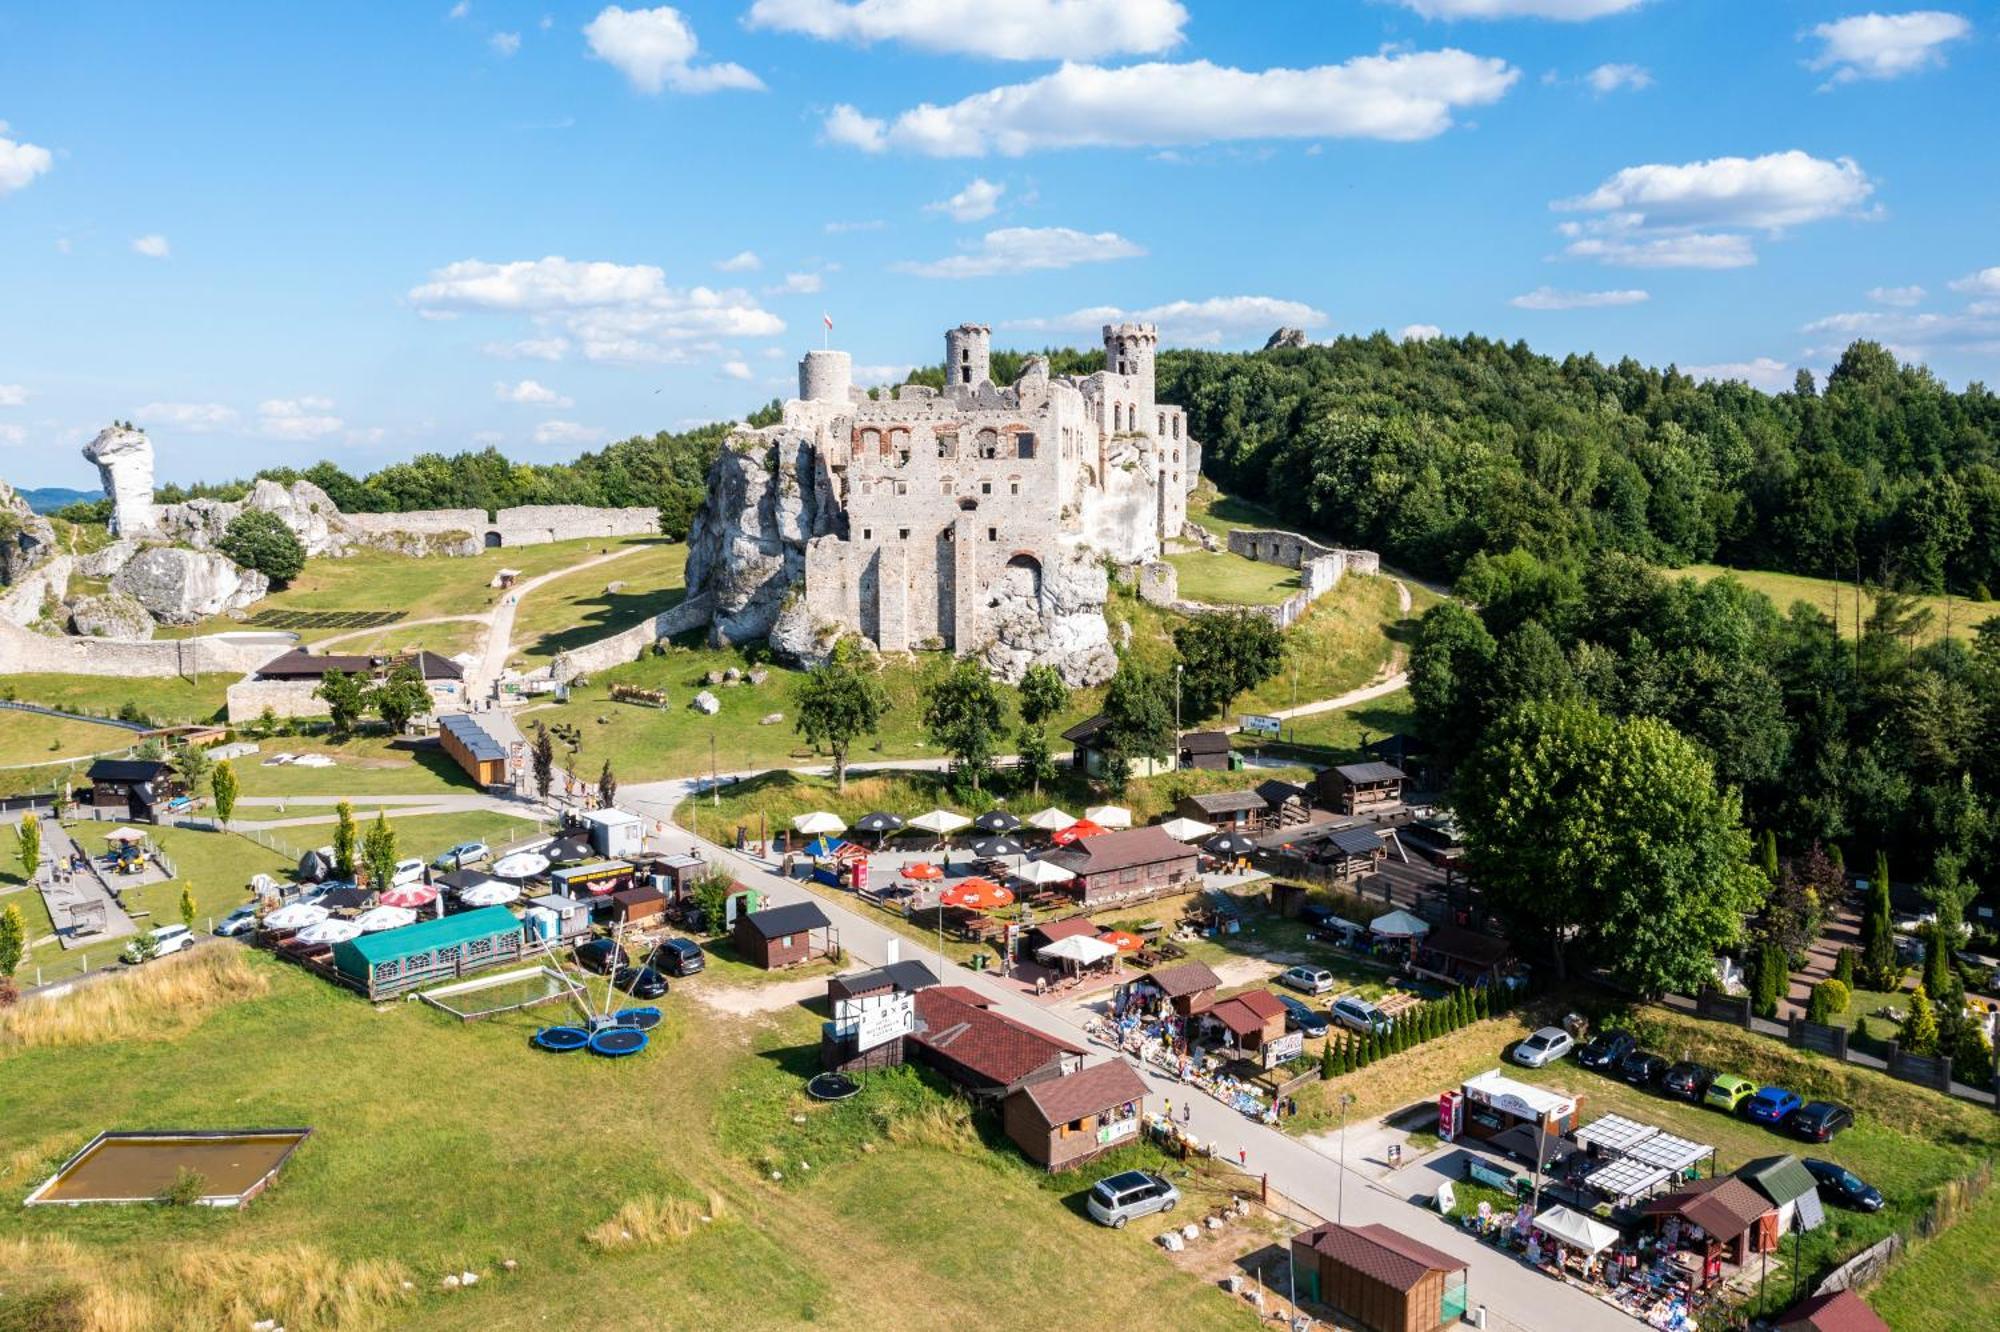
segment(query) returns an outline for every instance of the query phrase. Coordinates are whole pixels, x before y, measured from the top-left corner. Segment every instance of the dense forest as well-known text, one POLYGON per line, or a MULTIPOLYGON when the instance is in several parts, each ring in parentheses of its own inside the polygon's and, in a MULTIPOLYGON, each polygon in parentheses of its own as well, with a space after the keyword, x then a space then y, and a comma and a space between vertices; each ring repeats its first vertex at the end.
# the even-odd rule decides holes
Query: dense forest
POLYGON ((1523 549, 1553 561, 1614 550, 1657 563, 1713 562, 1979 596, 2000 589, 2000 400, 1978 383, 1954 393, 1921 366, 1902 366, 1876 343, 1855 342, 1819 387, 1805 371, 1788 393, 1766 394, 1740 383, 1705 383, 1625 359, 1613 367, 1588 356, 1553 360, 1524 346, 1471 338, 1399 342, 1378 334, 1311 347, 1240 355, 1177 351, 1160 357, 1159 397, 1187 408, 1193 435, 1205 445, 1204 471, 1226 489, 1265 502, 1295 523, 1320 529, 1419 572, 1450 579, 1476 554, 1523 549))

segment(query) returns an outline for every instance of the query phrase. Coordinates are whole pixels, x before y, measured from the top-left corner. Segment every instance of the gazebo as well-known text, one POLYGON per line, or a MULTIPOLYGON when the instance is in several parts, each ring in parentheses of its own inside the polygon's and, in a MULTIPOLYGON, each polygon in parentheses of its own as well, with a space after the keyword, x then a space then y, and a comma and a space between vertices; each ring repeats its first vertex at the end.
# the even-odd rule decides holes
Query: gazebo
POLYGON ((1119 948, 1092 935, 1076 934, 1058 940, 1036 952, 1037 961, 1058 966, 1068 974, 1080 975, 1095 969, 1110 969, 1109 964, 1118 956, 1119 948))

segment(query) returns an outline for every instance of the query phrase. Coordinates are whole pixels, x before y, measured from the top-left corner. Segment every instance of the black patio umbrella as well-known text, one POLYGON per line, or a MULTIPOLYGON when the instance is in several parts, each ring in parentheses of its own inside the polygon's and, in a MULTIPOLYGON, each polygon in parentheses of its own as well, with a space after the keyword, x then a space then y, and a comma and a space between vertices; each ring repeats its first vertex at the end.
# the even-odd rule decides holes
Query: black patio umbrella
POLYGON ((974 826, 981 831, 990 834, 998 834, 1009 833, 1021 827, 1021 820, 1004 810, 995 809, 979 816, 973 820, 974 826))
POLYGON ((878 811, 866 814, 853 824, 850 831, 864 833, 876 834, 878 850, 882 847, 887 835, 903 828, 905 820, 891 813, 878 811))
POLYGON ((983 859, 992 859, 1025 854, 1025 847, 1016 839, 1006 836, 994 836, 974 841, 973 848, 975 855, 983 859))
POLYGON ((1213 856, 1223 859, 1228 859, 1248 854, 1255 849, 1253 844, 1249 839, 1233 833, 1221 833, 1202 843, 1203 849, 1213 856))
POLYGON ((331 889, 319 897, 315 904, 331 910, 349 910, 362 908, 373 904, 376 895, 373 891, 350 885, 345 885, 331 889))

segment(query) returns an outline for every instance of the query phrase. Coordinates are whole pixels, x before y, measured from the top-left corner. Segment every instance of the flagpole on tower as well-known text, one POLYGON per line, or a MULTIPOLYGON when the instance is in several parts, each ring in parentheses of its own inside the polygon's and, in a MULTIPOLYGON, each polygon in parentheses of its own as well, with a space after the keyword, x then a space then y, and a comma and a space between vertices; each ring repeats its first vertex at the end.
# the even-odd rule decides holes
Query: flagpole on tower
POLYGON ((823 349, 830 349, 830 333, 833 326, 833 322, 829 313, 823 311, 823 349))

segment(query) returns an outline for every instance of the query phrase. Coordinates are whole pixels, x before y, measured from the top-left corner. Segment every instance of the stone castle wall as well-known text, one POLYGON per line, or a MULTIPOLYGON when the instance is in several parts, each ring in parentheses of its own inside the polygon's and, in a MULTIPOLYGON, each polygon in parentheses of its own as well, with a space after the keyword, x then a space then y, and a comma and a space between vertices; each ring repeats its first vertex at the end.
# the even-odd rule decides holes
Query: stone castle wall
POLYGON ((713 609, 712 602, 707 597, 696 597, 626 630, 561 653, 551 667, 552 678, 564 681, 636 660, 643 651, 660 641, 708 623, 713 609))

